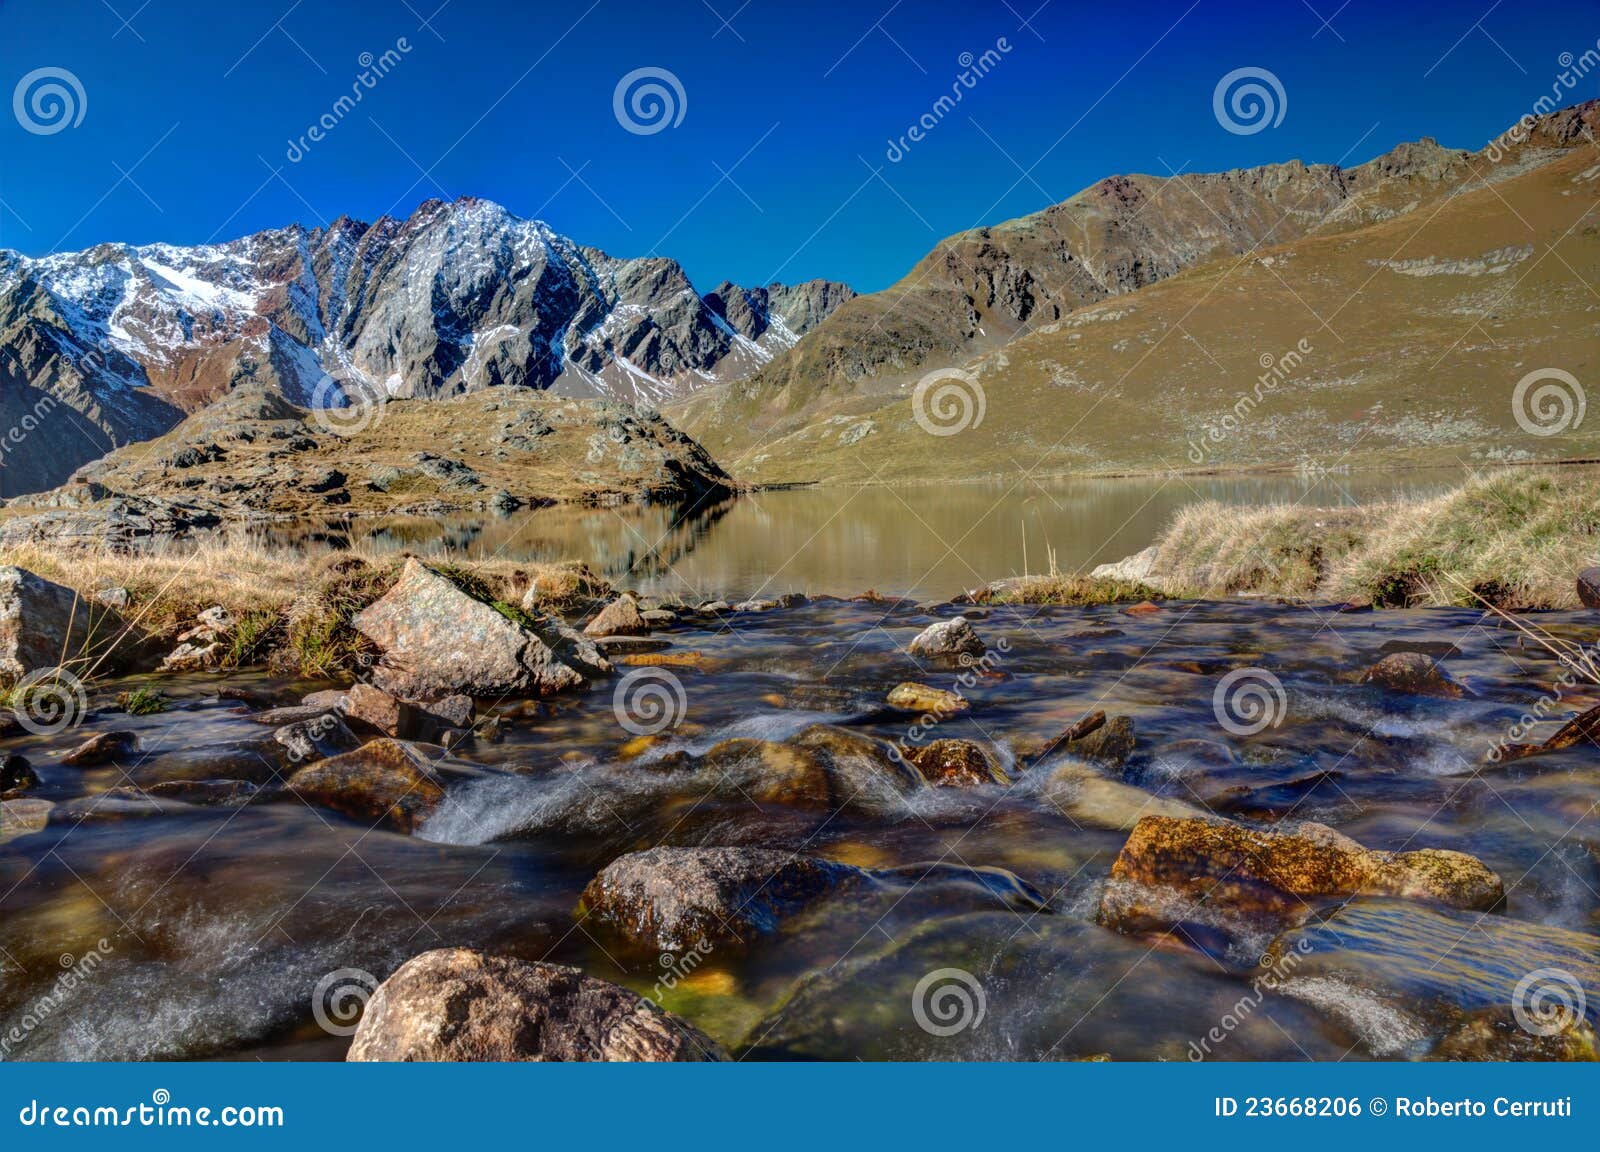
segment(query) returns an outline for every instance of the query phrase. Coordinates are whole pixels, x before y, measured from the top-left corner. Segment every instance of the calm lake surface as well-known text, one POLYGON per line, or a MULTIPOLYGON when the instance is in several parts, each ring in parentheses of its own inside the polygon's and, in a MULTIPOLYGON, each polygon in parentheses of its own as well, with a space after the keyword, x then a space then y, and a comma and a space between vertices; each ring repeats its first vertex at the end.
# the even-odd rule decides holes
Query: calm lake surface
POLYGON ((613 583, 642 592, 677 597, 774 595, 785 592, 850 595, 870 589, 917 598, 945 598, 989 580, 1047 570, 1051 553, 1063 573, 1121 559, 1150 545, 1180 508, 1208 498, 1247 506, 1278 502, 1317 506, 1368 504, 1398 497, 1435 495, 1461 483, 1466 470, 1442 469, 1376 474, 1020 480, 1001 483, 804 489, 764 492, 689 511, 668 506, 540 509, 505 516, 355 520, 329 528, 275 527, 268 534, 275 541, 392 552, 537 561, 582 559, 613 583))

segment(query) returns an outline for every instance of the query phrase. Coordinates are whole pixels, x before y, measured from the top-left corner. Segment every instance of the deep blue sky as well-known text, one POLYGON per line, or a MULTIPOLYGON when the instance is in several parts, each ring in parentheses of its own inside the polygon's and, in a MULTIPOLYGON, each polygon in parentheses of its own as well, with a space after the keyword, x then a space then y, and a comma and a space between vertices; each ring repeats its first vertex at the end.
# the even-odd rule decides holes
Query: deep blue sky
MULTIPOLYGON (((66 68, 81 81, 87 100, 82 123, 51 135, 29 134, 7 108, 0 112, 0 245, 34 255, 107 241, 196 243, 290 223, 408 213, 429 196, 482 195, 619 256, 659 253, 680 259, 703 291, 725 277, 748 283, 826 276, 872 291, 895 280, 942 235, 1033 211, 1114 172, 1224 169, 1295 157, 1352 164, 1424 134, 1461 147, 1480 148, 1554 84, 1562 52, 1580 56, 1600 34, 1595 3, 1474 0, 1280 0, 1264 3, 1049 0, 902 1, 702 0, 495 3, 485 0, 194 2, 154 0, 0 0, 0 96, 38 67, 66 68), (1222 74, 1247 65, 1271 70, 1288 93, 1283 123, 1250 136, 1226 133, 1213 115, 1212 92, 1222 74), (617 80, 638 67, 666 68, 679 78, 687 96, 682 123, 650 136, 624 132, 612 110, 617 80), (884 150, 956 82, 962 52, 980 54, 1003 36, 1013 49, 900 163, 887 163, 884 150), (286 159, 287 147, 356 83, 362 53, 380 54, 403 36, 413 50, 298 164, 286 159)), ((1598 72, 1564 103, 1597 95, 1598 72)))

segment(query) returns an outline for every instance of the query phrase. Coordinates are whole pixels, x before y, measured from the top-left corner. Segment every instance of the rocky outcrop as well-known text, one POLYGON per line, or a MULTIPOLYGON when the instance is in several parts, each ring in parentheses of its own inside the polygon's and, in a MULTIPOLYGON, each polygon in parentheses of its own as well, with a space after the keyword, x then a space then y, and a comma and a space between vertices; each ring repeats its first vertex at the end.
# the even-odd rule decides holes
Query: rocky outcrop
POLYGON ((1397 853, 1376 852, 1323 825, 1306 823, 1291 831, 1261 831, 1217 819, 1176 819, 1152 814, 1138 821, 1116 860, 1099 910, 1102 922, 1127 930, 1165 927, 1193 916, 1200 920, 1213 911, 1250 920, 1281 923, 1305 916, 1321 898, 1367 894, 1430 901, 1458 908, 1488 910, 1504 900, 1502 879, 1472 856, 1453 851, 1427 848, 1397 853))
POLYGON ((373 683, 397 696, 419 700, 461 693, 481 698, 508 695, 544 696, 584 684, 584 676, 562 660, 549 642, 508 615, 472 597, 413 558, 406 563, 398 582, 385 596, 353 618, 354 626, 384 653, 372 674, 373 683))
POLYGON ((627 855, 611 863, 590 882, 583 895, 583 913, 636 945, 660 951, 684 951, 703 946, 744 945, 776 931, 780 920, 865 875, 860 869, 794 853, 747 848, 661 848, 627 855))
POLYGON ((120 658, 136 648, 136 639, 116 612, 71 590, 18 567, 0 567, 0 688, 12 686, 31 673, 61 667, 87 675, 87 669, 99 663, 101 672, 123 662, 120 658))
POLYGON ((440 949, 412 958, 381 984, 368 1001, 346 1060, 395 1062, 614 1061, 687 1062, 727 1059, 721 1048, 688 1023, 627 990, 558 965, 530 962, 461 949, 440 949))
POLYGON ((1160 550, 1159 545, 1153 545, 1118 562, 1103 564, 1096 567, 1090 573, 1091 577, 1097 579, 1116 580, 1153 585, 1156 563, 1160 550))

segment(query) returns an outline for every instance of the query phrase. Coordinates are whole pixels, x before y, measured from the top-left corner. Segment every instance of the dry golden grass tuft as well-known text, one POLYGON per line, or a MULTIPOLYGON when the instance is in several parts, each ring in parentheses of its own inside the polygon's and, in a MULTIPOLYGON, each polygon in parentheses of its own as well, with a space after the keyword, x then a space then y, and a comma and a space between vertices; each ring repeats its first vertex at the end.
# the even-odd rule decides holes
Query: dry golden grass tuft
MULTIPOLYGON (((350 668, 366 646, 349 624, 355 614, 388 591, 398 577, 405 555, 366 555, 358 551, 308 552, 269 546, 241 535, 192 543, 175 543, 133 553, 79 547, 67 551, 32 544, 0 549, 0 564, 19 566, 89 597, 111 589, 127 589, 130 602, 122 614, 131 625, 164 643, 194 625, 197 613, 219 604, 236 620, 226 664, 241 665, 269 661, 284 671, 326 677, 350 668)), ((610 586, 582 564, 427 558, 426 562, 473 593, 507 611, 517 611, 530 587, 536 589, 534 605, 548 611, 574 611, 610 594, 610 586)))
POLYGON ((1431 499, 1334 509, 1281 506, 1242 508, 1207 502, 1184 509, 1162 535, 1154 570, 1168 595, 1205 598, 1240 593, 1370 600, 1378 606, 1491 606, 1528 610, 1576 607, 1576 573, 1600 560, 1600 475, 1577 469, 1507 469, 1470 480, 1452 492, 1431 499))

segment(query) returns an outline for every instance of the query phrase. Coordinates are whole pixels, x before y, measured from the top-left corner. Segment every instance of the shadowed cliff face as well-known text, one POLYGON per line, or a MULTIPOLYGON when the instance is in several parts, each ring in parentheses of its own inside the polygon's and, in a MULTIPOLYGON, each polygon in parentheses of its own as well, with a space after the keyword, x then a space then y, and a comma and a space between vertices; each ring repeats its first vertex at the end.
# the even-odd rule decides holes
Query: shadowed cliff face
POLYGON ((852 293, 830 282, 748 289, 727 285, 703 299, 676 262, 666 258, 616 259, 479 199, 428 201, 406 221, 383 218, 370 225, 341 217, 326 229, 284 228, 217 245, 192 247, 108 245, 34 260, 0 251, 0 411, 9 429, 38 406, 77 413, 43 422, 30 451, 7 453, 3 484, 6 496, 47 488, 117 445, 153 437, 243 383, 257 383, 304 407, 336 406, 360 397, 432 398, 508 384, 591 398, 653 403, 752 371, 786 349, 852 293))

